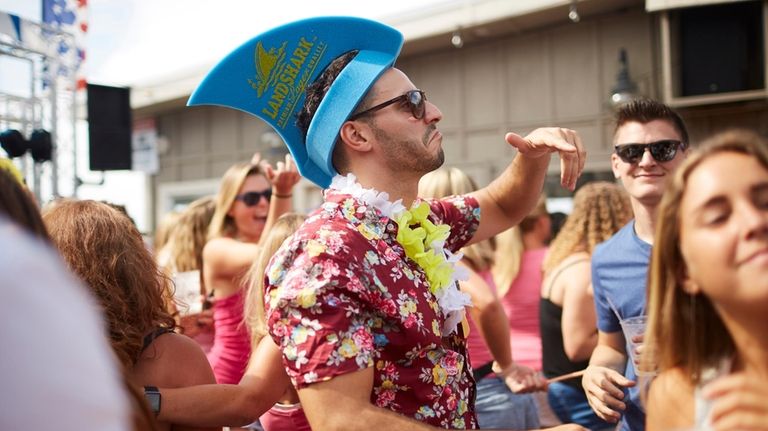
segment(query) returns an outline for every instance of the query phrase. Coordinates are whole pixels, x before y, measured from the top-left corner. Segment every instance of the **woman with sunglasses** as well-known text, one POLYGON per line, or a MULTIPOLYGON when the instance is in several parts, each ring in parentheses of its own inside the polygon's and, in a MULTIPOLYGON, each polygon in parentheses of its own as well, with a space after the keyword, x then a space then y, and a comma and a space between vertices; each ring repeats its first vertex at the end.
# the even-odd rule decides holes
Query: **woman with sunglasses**
POLYGON ((291 157, 287 155, 284 163, 279 161, 275 170, 266 162, 259 163, 260 158, 257 154, 249 163, 239 163, 232 166, 224 175, 216 200, 216 208, 209 227, 208 240, 203 250, 203 274, 206 293, 213 298, 214 342, 208 357, 218 383, 237 384, 245 371, 251 349, 247 328, 243 323, 244 285, 246 272, 258 254, 260 241, 272 222, 283 213, 292 210, 291 191, 300 178, 291 157))

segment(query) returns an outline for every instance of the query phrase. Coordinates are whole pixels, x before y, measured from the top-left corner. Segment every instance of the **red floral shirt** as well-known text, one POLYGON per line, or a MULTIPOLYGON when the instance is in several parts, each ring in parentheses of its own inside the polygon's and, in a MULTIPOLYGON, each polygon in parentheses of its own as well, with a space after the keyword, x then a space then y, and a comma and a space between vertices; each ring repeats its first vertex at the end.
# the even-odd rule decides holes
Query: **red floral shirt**
MULTIPOLYGON (((298 232, 283 244, 268 266, 265 279, 267 319, 270 333, 283 352, 283 364, 297 389, 368 367, 375 367, 371 402, 378 406, 432 425, 447 428, 477 428, 474 410, 475 388, 466 354, 465 339, 460 328, 447 337, 441 337, 443 317, 435 297, 429 290, 423 270, 405 255, 403 248, 396 242, 397 224, 378 210, 353 197, 331 189, 327 191, 325 204, 311 215, 298 232)), ((452 232, 444 247, 456 252, 473 236, 479 223, 480 210, 476 199, 466 196, 430 201, 432 222, 449 224, 452 232)))

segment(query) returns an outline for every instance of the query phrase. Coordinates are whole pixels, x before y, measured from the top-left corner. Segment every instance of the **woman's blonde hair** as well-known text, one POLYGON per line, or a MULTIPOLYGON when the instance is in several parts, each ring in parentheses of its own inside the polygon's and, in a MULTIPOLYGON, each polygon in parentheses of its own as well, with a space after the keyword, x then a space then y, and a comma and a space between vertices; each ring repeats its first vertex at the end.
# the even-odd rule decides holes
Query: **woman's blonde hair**
MULTIPOLYGON (((472 178, 458 168, 451 167, 449 168, 441 168, 423 176, 419 183, 419 188, 418 195, 423 198, 440 198, 455 195, 462 195, 471 193, 479 189, 472 178)), ((494 245, 491 240, 485 240, 462 248, 461 251, 464 255, 464 259, 477 271, 483 271, 489 268, 493 262, 493 255, 494 245)))
POLYGON ((235 164, 228 169, 223 176, 221 184, 215 202, 215 211, 210 224, 208 234, 208 240, 219 237, 234 237, 237 233, 237 229, 232 218, 228 213, 240 189, 247 178, 252 175, 264 175, 260 166, 247 162, 242 162, 235 164))
POLYGON ((156 264, 152 255, 145 246, 142 236, 128 217, 106 204, 89 200, 80 201, 64 199, 55 202, 44 209, 43 217, 53 242, 71 270, 88 286, 100 303, 108 325, 108 334, 113 349, 126 369, 131 369, 141 355, 144 335, 157 328, 175 328, 175 321, 165 308, 163 294, 169 281, 156 264))
POLYGON ((213 196, 207 196, 191 202, 181 213, 177 219, 176 224, 164 248, 167 253, 168 260, 166 269, 174 273, 198 270, 202 270, 202 251, 207 239, 208 229, 215 210, 215 204, 213 196))
POLYGON ((736 153, 751 156, 761 164, 763 168, 768 169, 768 143, 755 133, 743 130, 732 130, 712 136, 690 155, 675 172, 665 191, 658 213, 658 221, 649 271, 648 298, 649 317, 645 340, 647 346, 642 360, 658 366, 659 372, 678 367, 695 384, 699 383, 704 370, 718 365, 721 359, 731 357, 735 350, 732 338, 709 298, 702 294, 689 294, 683 287, 687 274, 687 266, 680 249, 681 204, 689 177, 703 161, 722 153, 736 153))
POLYGON ((585 252, 591 255, 596 245, 608 239, 632 218, 632 210, 628 195, 621 187, 613 183, 605 182, 591 182, 580 188, 574 196, 573 209, 560 231, 550 245, 548 253, 542 265, 545 274, 553 270, 567 257, 577 252, 585 252))
POLYGON ((155 231, 152 246, 157 254, 166 245, 169 240, 173 230, 176 226, 181 213, 177 211, 172 211, 165 214, 157 225, 155 231))
POLYGON ((294 213, 285 213, 279 218, 268 232, 257 258, 246 275, 247 292, 244 307, 244 320, 249 330, 251 337, 251 345, 255 347, 258 343, 267 333, 264 303, 264 281, 266 268, 270 260, 285 240, 296 232, 306 219, 305 215, 294 213))
POLYGON ((524 249, 523 234, 530 232, 535 228, 536 224, 540 217, 548 215, 546 204, 546 197, 541 195, 532 211, 517 225, 500 233, 496 237, 495 265, 493 266, 492 273, 499 297, 503 297, 509 289, 519 273, 524 249))

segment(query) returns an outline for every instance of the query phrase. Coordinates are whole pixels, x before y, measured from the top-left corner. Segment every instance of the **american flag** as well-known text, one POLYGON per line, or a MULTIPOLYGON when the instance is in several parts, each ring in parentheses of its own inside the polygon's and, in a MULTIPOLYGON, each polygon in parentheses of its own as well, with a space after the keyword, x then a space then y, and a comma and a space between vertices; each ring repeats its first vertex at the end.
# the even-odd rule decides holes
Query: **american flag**
POLYGON ((87 0, 42 0, 43 23, 57 29, 74 35, 74 44, 67 38, 60 40, 56 49, 58 54, 62 57, 72 56, 74 49, 75 59, 74 64, 66 64, 62 63, 57 65, 57 70, 49 70, 49 79, 56 77, 71 77, 73 73, 77 75, 77 90, 84 89, 86 83, 81 70, 86 57, 85 52, 85 37, 88 29, 87 12, 87 0))

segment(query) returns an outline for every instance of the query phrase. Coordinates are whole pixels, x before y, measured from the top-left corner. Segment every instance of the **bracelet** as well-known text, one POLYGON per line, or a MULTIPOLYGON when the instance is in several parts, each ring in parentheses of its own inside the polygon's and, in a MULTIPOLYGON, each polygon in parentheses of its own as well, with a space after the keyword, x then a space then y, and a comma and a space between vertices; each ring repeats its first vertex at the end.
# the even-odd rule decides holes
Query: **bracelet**
POLYGON ((283 194, 273 193, 272 196, 279 198, 291 198, 292 196, 292 194, 283 194))

